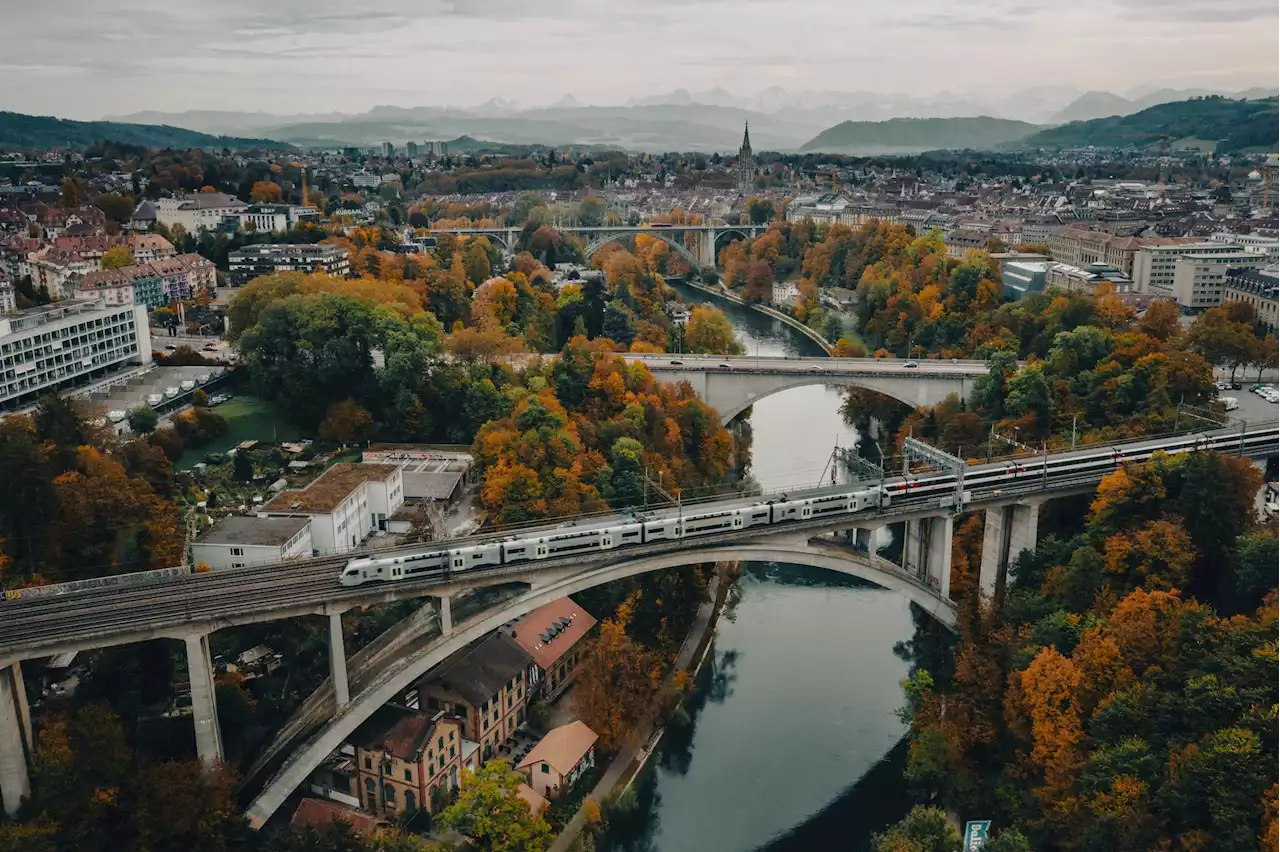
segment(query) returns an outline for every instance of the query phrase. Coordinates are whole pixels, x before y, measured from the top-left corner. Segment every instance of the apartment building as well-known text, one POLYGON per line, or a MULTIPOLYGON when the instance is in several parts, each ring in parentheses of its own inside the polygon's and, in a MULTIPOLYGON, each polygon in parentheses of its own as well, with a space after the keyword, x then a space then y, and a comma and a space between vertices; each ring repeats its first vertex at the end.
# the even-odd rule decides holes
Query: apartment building
POLYGON ((1135 262, 1137 254, 1143 247, 1156 246, 1170 246, 1201 242, 1197 238, 1123 237, 1104 231, 1099 231, 1077 226, 1070 226, 1053 231, 1048 237, 1048 246, 1055 261, 1081 268, 1097 263, 1103 263, 1121 270, 1125 275, 1135 280, 1135 262))
POLYGON ((1240 301, 1252 305, 1260 323, 1268 333, 1276 334, 1278 324, 1277 305, 1280 298, 1280 272, 1275 268, 1259 269, 1234 267, 1228 269, 1225 275, 1222 301, 1240 301))
POLYGON ((257 277, 287 271, 315 272, 320 271, 336 276, 346 276, 349 272, 349 263, 346 251, 338 245, 322 244, 272 244, 248 246, 229 253, 229 278, 231 286, 238 287, 257 277))
POLYGON ((1183 313, 1193 314, 1218 305, 1224 300, 1225 280, 1229 269, 1258 269, 1270 263, 1267 256, 1238 251, 1223 252, 1185 254, 1176 260, 1171 298, 1183 313))
POLYGON ((452 655, 417 684, 418 702, 429 713, 443 711, 462 719, 464 736, 480 744, 482 762, 489 760, 502 745, 512 738, 517 728, 524 723, 530 688, 528 672, 532 660, 520 645, 505 633, 499 632, 480 640, 452 655))
POLYGON ((1188 254, 1211 252, 1228 252, 1245 253, 1243 248, 1206 240, 1169 245, 1149 245, 1141 247, 1135 257, 1132 276, 1136 293, 1146 293, 1172 299, 1174 274, 1178 258, 1188 254))
POLYGON ((57 302, 0 316, 0 408, 18 408, 35 403, 40 394, 72 385, 126 364, 146 364, 150 362, 149 330, 146 308, 139 305, 108 306, 103 299, 57 302))
POLYGON ((356 547, 375 531, 385 530, 388 518, 400 508, 404 501, 401 469, 398 465, 340 463, 332 466, 303 489, 285 489, 259 508, 259 517, 309 517, 313 550, 321 554, 341 553, 356 547))
POLYGON ((461 720, 441 712, 429 715, 394 705, 386 705, 377 711, 353 733, 351 740, 355 747, 356 771, 354 781, 357 789, 352 791, 367 812, 390 818, 406 816, 420 809, 435 812, 447 804, 460 785, 463 764, 464 744, 461 720))
POLYGON ((130 301, 152 309, 165 306, 174 301, 189 300, 202 290, 212 291, 216 285, 216 267, 212 262, 197 254, 191 253, 169 257, 161 257, 151 262, 110 270, 85 274, 74 286, 77 297, 101 296, 114 304, 124 304, 126 290, 132 290, 130 301))

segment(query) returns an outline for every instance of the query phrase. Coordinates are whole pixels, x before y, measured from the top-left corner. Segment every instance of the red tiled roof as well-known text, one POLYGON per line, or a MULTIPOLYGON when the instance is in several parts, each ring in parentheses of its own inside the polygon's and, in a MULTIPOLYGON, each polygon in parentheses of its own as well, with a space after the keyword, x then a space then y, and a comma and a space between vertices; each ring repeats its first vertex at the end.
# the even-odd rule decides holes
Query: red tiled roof
POLYGON ((377 827, 378 821, 374 816, 357 811, 336 803, 314 798, 304 798, 299 804, 291 820, 290 826, 295 830, 307 827, 321 828, 336 820, 345 821, 358 832, 370 832, 377 827))
POLYGON ((564 597, 542 606, 520 619, 512 628, 511 637, 534 661, 539 668, 547 670, 588 631, 596 624, 597 620, 568 597, 564 597))

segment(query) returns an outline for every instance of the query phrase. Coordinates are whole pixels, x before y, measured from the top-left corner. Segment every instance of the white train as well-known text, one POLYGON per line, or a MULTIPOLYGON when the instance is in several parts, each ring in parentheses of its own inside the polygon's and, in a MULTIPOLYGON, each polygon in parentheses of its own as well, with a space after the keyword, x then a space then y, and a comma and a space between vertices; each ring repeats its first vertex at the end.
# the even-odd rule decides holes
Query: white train
MULTIPOLYGON (((892 479, 880 487, 849 486, 860 490, 828 492, 791 500, 785 495, 773 501, 684 515, 615 517, 565 526, 530 537, 483 541, 451 549, 429 546, 420 551, 410 550, 350 559, 338 578, 342 586, 443 575, 474 569, 633 546, 661 540, 685 539, 761 525, 781 524, 910 504, 942 505, 955 495, 957 485, 954 473, 941 473, 892 479)), ((1005 489, 1022 490, 1049 483, 1096 482, 1098 477, 1121 464, 1146 462, 1157 451, 1173 454, 1203 450, 1254 455, 1261 449, 1273 455, 1278 437, 1277 426, 1269 425, 1227 433, 1188 435, 1163 441, 1083 450, 1045 457, 1034 457, 972 467, 965 472, 963 502, 967 503, 975 490, 995 496, 1005 489)))
POLYGON ((663 540, 686 539, 750 527, 862 512, 873 507, 887 508, 891 500, 889 488, 863 488, 859 490, 826 494, 796 500, 780 499, 746 506, 671 517, 631 516, 568 526, 533 537, 488 541, 451 549, 434 548, 352 559, 344 566, 339 579, 342 586, 354 586, 369 582, 392 581, 474 569, 626 547, 663 540))

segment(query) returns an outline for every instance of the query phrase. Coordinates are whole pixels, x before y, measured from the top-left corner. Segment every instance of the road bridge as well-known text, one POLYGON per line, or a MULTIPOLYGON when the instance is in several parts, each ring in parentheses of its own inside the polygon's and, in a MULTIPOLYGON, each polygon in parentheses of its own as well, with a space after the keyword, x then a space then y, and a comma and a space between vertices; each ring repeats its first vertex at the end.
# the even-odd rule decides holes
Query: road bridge
POLYGON ((974 360, 954 361, 922 359, 918 361, 866 358, 801 358, 627 353, 621 356, 630 361, 644 363, 659 381, 676 383, 687 380, 702 400, 719 412, 722 424, 726 424, 747 408, 764 398, 782 391, 808 385, 854 385, 876 391, 913 407, 937 404, 952 394, 964 399, 977 379, 988 374, 987 362, 974 360))
MULTIPOLYGON (((663 241, 694 267, 714 268, 716 263, 716 247, 726 238, 732 237, 744 240, 754 239, 767 229, 762 225, 659 225, 648 224, 636 226, 580 226, 558 227, 561 232, 573 234, 584 238, 584 253, 587 260, 610 242, 631 238, 639 234, 645 234, 663 241), (694 237, 692 251, 684 238, 690 235, 694 237)), ((500 242, 508 252, 514 253, 522 232, 522 228, 431 228, 431 234, 452 234, 458 236, 483 236, 500 242)))
MULTIPOLYGON (((337 716, 345 719, 352 699, 340 617, 348 609, 387 601, 428 597, 437 599, 441 635, 454 637, 451 598, 464 592, 514 582, 530 589, 524 600, 531 609, 553 598, 628 574, 715 559, 757 559, 797 562, 844 570, 907 594, 943 620, 948 612, 952 523, 957 511, 987 511, 987 536, 979 580, 985 592, 998 590, 1007 567, 1023 549, 1035 549, 1037 505, 1055 497, 1093 490, 1100 478, 1122 462, 1141 463, 1156 451, 1179 452, 1209 449, 1264 459, 1275 455, 1279 432, 1274 421, 1262 426, 1225 429, 1202 435, 1181 435, 970 467, 959 473, 883 480, 894 496, 890 503, 859 512, 723 531, 703 536, 649 542, 617 550, 599 551, 390 583, 341 587, 336 578, 348 555, 127 584, 62 595, 31 594, 0 602, 0 796, 8 813, 15 812, 28 789, 26 766, 32 738, 19 663, 32 658, 159 638, 181 639, 187 649, 198 756, 209 766, 222 758, 208 645, 208 634, 223 627, 307 615, 326 615, 330 628, 331 685, 337 716), (812 551, 811 536, 843 532, 853 545, 866 549, 873 529, 892 523, 904 524, 903 569, 913 584, 872 561, 841 553, 812 551)), ((730 497, 657 512, 658 517, 750 506, 758 497, 730 497)), ((468 623, 472 638, 520 613, 509 607, 468 623)), ((850 486, 790 492, 789 500, 821 496, 850 486)), ((394 654, 379 682, 410 665, 394 654)), ((439 645, 428 659, 437 662, 460 644, 439 645)), ((521 536, 552 534, 556 526, 514 532, 521 536)), ((479 536, 445 544, 453 548, 485 540, 479 536)), ((275 808, 267 798, 255 814, 275 808)), ((421 550, 421 546, 387 550, 391 553, 421 550)))

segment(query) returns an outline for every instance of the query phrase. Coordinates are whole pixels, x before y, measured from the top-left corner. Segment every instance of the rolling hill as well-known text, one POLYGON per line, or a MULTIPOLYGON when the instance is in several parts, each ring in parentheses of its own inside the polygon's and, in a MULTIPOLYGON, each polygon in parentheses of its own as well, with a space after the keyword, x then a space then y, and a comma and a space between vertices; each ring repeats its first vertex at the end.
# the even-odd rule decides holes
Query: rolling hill
POLYGON ((104 140, 156 148, 212 148, 216 147, 239 148, 288 148, 286 144, 274 140, 218 136, 166 125, 154 125, 113 122, 85 122, 0 111, 0 149, 20 149, 62 147, 82 147, 104 140))
POLYGON ((846 121, 825 130, 801 146, 800 150, 842 154, 915 153, 927 150, 973 148, 981 149, 998 147, 1036 133, 1037 126, 1026 122, 980 116, 971 118, 898 118, 877 122, 846 121))
POLYGON ((1017 141, 1016 148, 1140 147, 1185 139, 1214 140, 1220 153, 1248 148, 1273 150, 1277 144, 1277 99, 1235 100, 1216 95, 1154 106, 1132 114, 1074 122, 1040 131, 1017 141))

